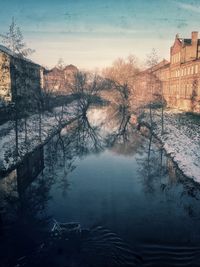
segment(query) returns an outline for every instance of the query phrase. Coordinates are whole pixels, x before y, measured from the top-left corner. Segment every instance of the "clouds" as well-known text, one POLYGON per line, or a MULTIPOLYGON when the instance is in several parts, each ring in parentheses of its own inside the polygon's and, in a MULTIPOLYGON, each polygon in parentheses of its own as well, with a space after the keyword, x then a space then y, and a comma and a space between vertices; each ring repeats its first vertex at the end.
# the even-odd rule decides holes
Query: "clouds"
POLYGON ((176 3, 178 6, 179 7, 182 9, 186 10, 187 11, 198 13, 200 13, 200 6, 199 4, 189 3, 180 2, 176 2, 176 3))

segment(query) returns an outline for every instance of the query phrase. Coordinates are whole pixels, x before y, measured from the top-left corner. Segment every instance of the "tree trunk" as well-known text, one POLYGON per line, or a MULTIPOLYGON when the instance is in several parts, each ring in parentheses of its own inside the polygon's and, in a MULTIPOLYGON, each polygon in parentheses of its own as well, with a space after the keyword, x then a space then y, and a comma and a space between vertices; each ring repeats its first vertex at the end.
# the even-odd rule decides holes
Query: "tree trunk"
POLYGON ((25 136, 25 144, 27 144, 27 119, 25 116, 24 120, 24 124, 25 136))
POLYGON ((15 139, 16 151, 15 155, 17 159, 19 155, 19 151, 18 136, 18 113, 17 100, 15 103, 15 139))

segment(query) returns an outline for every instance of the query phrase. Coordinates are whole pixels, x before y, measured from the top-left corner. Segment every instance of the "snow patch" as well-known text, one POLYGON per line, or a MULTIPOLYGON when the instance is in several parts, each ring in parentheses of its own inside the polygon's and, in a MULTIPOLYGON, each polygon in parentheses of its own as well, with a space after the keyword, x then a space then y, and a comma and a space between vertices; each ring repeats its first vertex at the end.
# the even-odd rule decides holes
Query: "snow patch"
MULTIPOLYGON (((168 110, 164 112, 164 133, 165 134, 161 135, 161 113, 157 111, 153 113, 153 120, 154 124, 153 131, 158 138, 163 142, 163 146, 166 151, 173 159, 178 165, 185 175, 191 178, 196 182, 200 182, 200 118, 196 118, 191 115, 187 115, 176 110, 168 110)), ((148 113, 146 111, 145 118, 142 120, 150 125, 150 118, 148 113)))

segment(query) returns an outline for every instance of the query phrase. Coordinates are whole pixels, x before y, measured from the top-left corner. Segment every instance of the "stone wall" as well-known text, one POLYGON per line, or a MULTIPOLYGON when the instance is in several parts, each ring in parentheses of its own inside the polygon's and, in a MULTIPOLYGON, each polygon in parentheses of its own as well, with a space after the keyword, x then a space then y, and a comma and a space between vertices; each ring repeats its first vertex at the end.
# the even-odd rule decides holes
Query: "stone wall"
POLYGON ((23 99, 27 99, 21 102, 31 104, 35 102, 33 101, 40 97, 41 88, 43 87, 43 79, 42 75, 43 69, 40 65, 33 63, 30 59, 22 58, 15 54, 9 49, 1 45, 0 48, 0 96, 1 104, 7 104, 11 102, 15 102, 17 98, 22 100, 23 99))
POLYGON ((14 57, 11 57, 10 69, 11 77, 11 83, 12 101, 15 101, 16 97, 16 96, 28 99, 28 100, 32 101, 36 100, 39 96, 39 95, 41 88, 41 68, 40 66, 26 60, 14 57))
POLYGON ((59 95, 65 95, 70 94, 74 83, 75 83, 75 76, 78 72, 78 68, 72 65, 69 65, 64 68, 65 69, 60 69, 56 67, 50 70, 46 70, 44 73, 44 87, 46 91, 59 95))
POLYGON ((0 51, 0 98, 5 101, 7 102, 11 101, 12 96, 11 93, 11 85, 10 68, 10 57, 5 53, 0 51))

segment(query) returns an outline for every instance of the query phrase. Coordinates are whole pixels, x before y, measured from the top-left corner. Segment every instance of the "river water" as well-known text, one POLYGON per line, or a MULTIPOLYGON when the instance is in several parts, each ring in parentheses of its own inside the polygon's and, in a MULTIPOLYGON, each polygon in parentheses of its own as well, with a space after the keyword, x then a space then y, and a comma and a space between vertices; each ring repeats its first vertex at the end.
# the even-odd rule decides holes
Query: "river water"
MULTIPOLYGON (((2 201, 1 226, 1 256, 4 266, 15 266, 18 259, 24 255, 28 255, 45 241, 46 233, 44 229, 49 231, 53 224, 53 220, 60 222, 75 222, 80 223, 82 229, 91 229, 95 226, 100 226, 115 234, 134 250, 142 259, 141 266, 199 266, 200 250, 200 186, 182 175, 173 163, 171 159, 166 156, 160 144, 154 140, 150 143, 148 136, 144 136, 133 127, 125 117, 115 110, 108 108, 97 109, 93 108, 87 114, 63 129, 60 134, 51 139, 47 144, 28 157, 25 162, 10 174, 2 179, 0 185, 0 193, 2 201)), ((55 266, 99 266, 93 258, 93 265, 82 265, 76 262, 77 258, 73 263, 51 265, 55 266)), ((126 265, 112 265, 114 266, 130 266, 126 265)), ((18 262, 19 266, 24 266, 18 262)))

